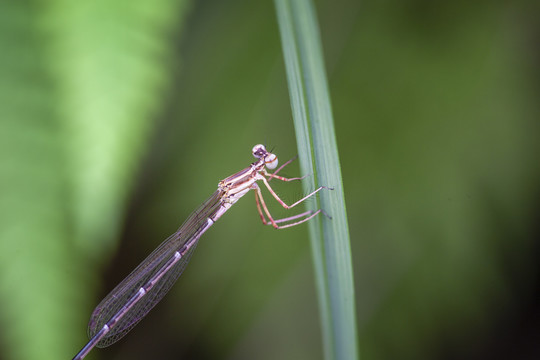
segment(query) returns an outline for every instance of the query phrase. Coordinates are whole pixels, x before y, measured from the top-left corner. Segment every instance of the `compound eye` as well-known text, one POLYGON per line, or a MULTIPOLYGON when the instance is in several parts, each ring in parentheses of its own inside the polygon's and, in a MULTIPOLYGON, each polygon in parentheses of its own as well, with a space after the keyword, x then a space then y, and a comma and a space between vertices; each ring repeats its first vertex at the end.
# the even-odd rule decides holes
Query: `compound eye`
POLYGON ((259 145, 255 145, 252 150, 252 153, 255 158, 260 158, 264 156, 267 152, 265 146, 261 144, 257 144, 259 145))
POLYGON ((278 163, 278 159, 276 155, 271 153, 270 153, 266 156, 265 163, 265 164, 268 169, 274 169, 277 167, 278 163))

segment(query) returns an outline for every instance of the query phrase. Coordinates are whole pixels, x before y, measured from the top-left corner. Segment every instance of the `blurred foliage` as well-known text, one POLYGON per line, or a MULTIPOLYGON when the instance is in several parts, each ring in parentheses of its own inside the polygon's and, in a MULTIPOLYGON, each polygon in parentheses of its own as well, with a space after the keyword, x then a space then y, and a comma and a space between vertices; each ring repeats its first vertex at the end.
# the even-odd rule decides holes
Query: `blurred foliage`
MULTIPOLYGON (((57 1, 0 3, 0 359, 59 359, 72 357, 84 344, 86 320, 100 299, 211 194, 219 180, 252 162, 249 152, 254 143, 267 143, 284 161, 294 155, 294 137, 275 15, 272 2, 200 1, 187 6, 181 1, 57 1)), ((316 3, 329 79, 349 217, 356 285, 361 357, 366 359, 471 358, 534 358, 539 356, 538 274, 539 143, 538 138, 538 9, 529 2, 452 2, 402 1, 362 2, 338 0, 316 3)), ((169 296, 122 341, 105 350, 95 349, 88 359, 209 358, 322 359, 315 295, 305 227, 279 232, 261 226, 249 195, 206 234, 184 275, 169 296)), ((302 190, 281 185, 277 189, 287 200, 297 197, 302 190)), ((299 173, 293 165, 288 175, 299 173)))
POLYGON ((171 0, 150 4, 145 1, 93 1, 81 3, 59 0, 43 4, 28 2, 2 2, 0 9, 1 79, 0 92, 1 126, 0 131, 2 164, 0 184, 2 190, 0 285, 2 336, 7 358, 20 359, 67 358, 81 338, 74 330, 80 328, 86 316, 83 310, 91 306, 98 261, 104 262, 114 247, 124 215, 127 197, 151 128, 152 116, 160 105, 159 90, 163 91, 170 70, 165 66, 171 47, 168 37, 181 20, 180 4, 171 0))

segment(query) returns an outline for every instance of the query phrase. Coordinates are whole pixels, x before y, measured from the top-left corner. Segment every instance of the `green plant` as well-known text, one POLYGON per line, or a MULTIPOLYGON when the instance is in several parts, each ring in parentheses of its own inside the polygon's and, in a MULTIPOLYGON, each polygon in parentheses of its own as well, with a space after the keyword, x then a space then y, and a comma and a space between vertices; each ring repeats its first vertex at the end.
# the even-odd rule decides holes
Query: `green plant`
MULTIPOLYGON (((302 173, 310 173, 316 175, 304 180, 304 189, 314 188, 315 184, 331 186, 333 190, 320 192, 320 205, 332 218, 319 217, 309 224, 313 259, 317 285, 325 355, 325 359, 358 359, 353 277, 350 243, 339 159, 329 95, 316 18, 311 0, 298 1, 276 0, 276 4, 293 114, 302 173)), ((315 209, 317 203, 311 203, 311 210, 315 209)))

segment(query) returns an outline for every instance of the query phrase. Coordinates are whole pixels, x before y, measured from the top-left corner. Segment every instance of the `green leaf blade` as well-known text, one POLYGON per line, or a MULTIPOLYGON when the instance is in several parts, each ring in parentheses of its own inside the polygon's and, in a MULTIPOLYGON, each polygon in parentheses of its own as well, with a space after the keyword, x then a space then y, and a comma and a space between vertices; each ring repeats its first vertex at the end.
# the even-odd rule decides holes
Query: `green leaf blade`
MULTIPOLYGON (((315 163, 317 184, 332 187, 333 191, 321 191, 320 196, 320 207, 331 215, 332 219, 322 217, 310 224, 310 230, 315 270, 317 281, 325 354, 325 359, 358 359, 355 305, 350 242, 339 159, 323 59, 314 11, 309 1, 276 1, 276 5, 282 40, 302 171, 306 173, 313 173, 311 142, 313 146, 313 156, 315 163)), ((304 182, 305 187, 314 187, 314 179, 304 182)))

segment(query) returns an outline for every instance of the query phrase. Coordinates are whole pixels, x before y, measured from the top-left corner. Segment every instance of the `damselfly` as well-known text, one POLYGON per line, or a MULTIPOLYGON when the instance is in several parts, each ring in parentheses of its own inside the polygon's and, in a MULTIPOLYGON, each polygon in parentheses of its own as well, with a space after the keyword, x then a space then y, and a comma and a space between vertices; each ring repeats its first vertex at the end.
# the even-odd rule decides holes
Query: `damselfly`
POLYGON ((273 196, 284 208, 289 209, 301 203, 325 187, 320 187, 291 205, 287 205, 268 184, 273 178, 284 181, 300 180, 305 177, 287 178, 276 174, 293 160, 291 159, 273 173, 269 173, 267 169, 275 169, 278 164, 277 156, 267 151, 265 147, 259 144, 253 147, 252 154, 258 160, 239 172, 219 182, 217 191, 197 209, 190 216, 176 232, 168 238, 155 250, 129 275, 107 295, 92 313, 88 327, 89 341, 73 360, 83 359, 94 346, 105 347, 114 343, 125 335, 162 299, 182 273, 194 251, 200 237, 211 226, 235 203, 250 190, 254 190, 257 208, 263 223, 271 225, 278 230, 300 224, 319 214, 323 210, 308 211, 282 219, 273 219, 265 203, 257 181, 261 181, 273 196))

